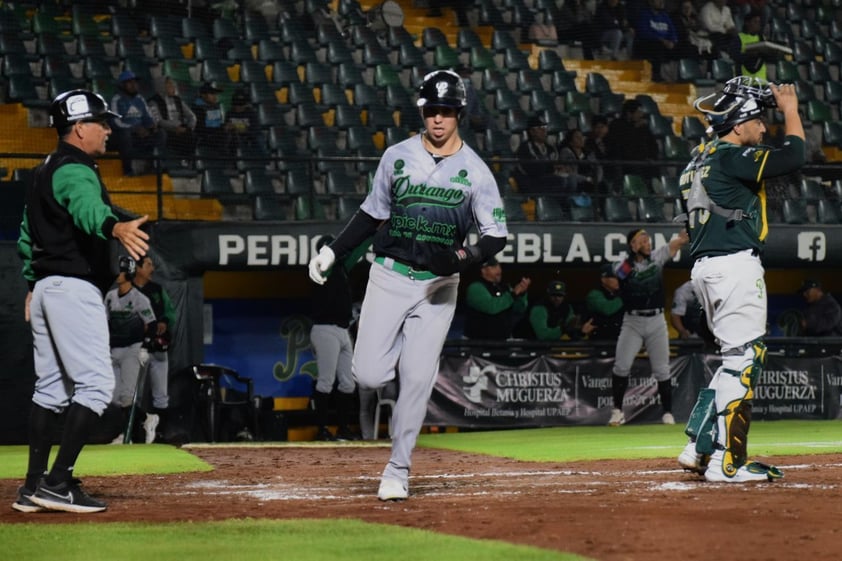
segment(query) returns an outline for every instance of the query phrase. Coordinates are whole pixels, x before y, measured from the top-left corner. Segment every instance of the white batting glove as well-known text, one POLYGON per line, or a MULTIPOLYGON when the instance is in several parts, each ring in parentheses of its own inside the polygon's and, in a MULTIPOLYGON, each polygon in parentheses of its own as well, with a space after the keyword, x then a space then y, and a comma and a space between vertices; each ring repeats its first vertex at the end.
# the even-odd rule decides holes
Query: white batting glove
POLYGON ((321 248, 321 249, 318 255, 313 258, 309 263, 309 275, 312 281, 320 285, 324 284, 326 280, 326 273, 334 263, 335 259, 335 255, 332 249, 326 245, 321 248))

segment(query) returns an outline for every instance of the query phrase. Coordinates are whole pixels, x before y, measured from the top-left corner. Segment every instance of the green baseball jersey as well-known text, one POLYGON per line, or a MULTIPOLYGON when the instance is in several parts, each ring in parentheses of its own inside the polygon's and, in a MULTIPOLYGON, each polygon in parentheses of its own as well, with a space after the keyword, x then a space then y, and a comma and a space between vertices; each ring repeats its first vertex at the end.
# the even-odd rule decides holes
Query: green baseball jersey
POLYGON ((782 148, 772 148, 768 146, 740 146, 717 139, 699 147, 691 161, 680 176, 680 187, 688 208, 688 229, 691 241, 690 250, 694 259, 706 256, 725 255, 748 249, 761 250, 768 233, 766 205, 765 179, 794 172, 806 161, 804 141, 796 136, 787 136, 782 148))

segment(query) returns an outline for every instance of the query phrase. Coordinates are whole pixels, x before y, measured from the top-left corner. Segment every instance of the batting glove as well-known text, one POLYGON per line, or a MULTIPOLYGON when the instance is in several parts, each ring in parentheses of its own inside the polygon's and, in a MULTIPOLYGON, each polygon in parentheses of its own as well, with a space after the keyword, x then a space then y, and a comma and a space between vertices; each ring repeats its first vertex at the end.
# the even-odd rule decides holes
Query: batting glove
POLYGON ((309 275, 312 281, 320 285, 324 284, 327 277, 326 273, 334 263, 335 259, 335 255, 333 251, 329 246, 325 245, 321 249, 318 255, 313 258, 309 263, 309 275))

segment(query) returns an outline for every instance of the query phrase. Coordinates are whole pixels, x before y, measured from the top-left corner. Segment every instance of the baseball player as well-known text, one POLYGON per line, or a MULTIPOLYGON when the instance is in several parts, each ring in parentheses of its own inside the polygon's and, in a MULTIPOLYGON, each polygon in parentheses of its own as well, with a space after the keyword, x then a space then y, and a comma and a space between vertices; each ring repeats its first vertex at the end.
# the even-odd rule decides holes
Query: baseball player
POLYGON ((677 330, 680 339, 688 339, 699 335, 701 327, 701 320, 703 316, 703 311, 698 299, 693 291, 692 282, 688 280, 677 288, 673 294, 673 298, 670 313, 670 323, 677 330))
MULTIPOLYGON (((136 275, 136 262, 128 257, 121 257, 120 262, 121 271, 117 279, 117 286, 107 293, 104 300, 108 318, 111 352, 111 358, 115 376, 115 388, 112 402, 123 410, 123 427, 127 427, 132 407, 141 396, 135 397, 140 375, 149 359, 148 351, 143 345, 144 339, 156 330, 156 317, 149 299, 131 283, 136 275)), ((128 427, 125 434, 118 435, 114 440, 114 444, 132 441, 132 427, 128 427)))
POLYGON ((73 476, 74 465, 89 435, 90 427, 105 410, 113 395, 114 377, 109 354, 109 338, 103 295, 116 276, 110 261, 111 240, 118 240, 134 259, 146 253, 149 235, 139 229, 148 216, 125 222, 118 221, 93 157, 103 155, 110 132, 107 120, 111 114, 104 99, 88 90, 74 90, 57 95, 49 107, 50 120, 59 137, 58 147, 36 169, 33 183, 27 190, 18 248, 23 264, 23 275, 31 287, 26 300, 26 321, 31 321, 36 379, 29 422, 29 457, 26 478, 12 507, 22 513, 48 509, 84 513, 106 510, 106 503, 88 495, 73 476), (64 426, 59 449, 49 474, 47 470, 52 441, 63 415, 64 426))
POLYGON ((459 76, 451 71, 437 70, 426 75, 420 87, 418 102, 425 129, 420 133, 387 149, 380 161, 368 196, 334 242, 322 248, 309 264, 310 279, 322 285, 325 273, 333 263, 373 234, 374 259, 361 312, 353 364, 354 375, 362 390, 380 387, 400 374, 400 389, 394 413, 391 457, 382 474, 377 496, 381 501, 407 499, 412 450, 423 423, 438 368, 440 353, 455 311, 459 273, 497 253, 505 246, 507 232, 501 199, 493 175, 485 163, 458 135, 459 116, 466 103, 465 88, 459 76), (475 224, 480 237, 476 245, 464 245, 469 228, 475 224))
POLYGON ((143 424, 146 443, 153 443, 156 437, 156 431, 169 405, 168 378, 169 367, 168 362, 168 351, 171 339, 171 327, 175 324, 176 316, 175 309, 167 292, 161 285, 151 280, 156 268, 150 255, 145 255, 137 263, 137 268, 133 282, 134 286, 149 299, 157 321, 154 332, 144 339, 144 346, 148 352, 148 374, 152 396, 152 410, 147 413, 143 424))
POLYGON ((650 235, 642 228, 635 228, 628 233, 627 238, 629 256, 613 269, 619 281, 624 310, 623 322, 616 346, 612 380, 613 404, 609 425, 614 426, 624 424, 623 402, 633 362, 641 347, 645 344, 650 363, 652 375, 656 380, 663 410, 662 420, 663 424, 674 424, 674 418, 671 412, 672 396, 669 361, 669 339, 664 312, 663 266, 674 257, 682 246, 688 242, 688 234, 684 229, 666 245, 660 247, 653 252, 650 235))
POLYGON ((741 76, 728 81, 721 92, 697 99, 693 107, 705 114, 713 139, 699 146, 680 178, 681 190, 686 193, 691 256, 694 262, 690 278, 707 317, 708 326, 720 344, 722 360, 708 387, 702 390, 685 429, 691 439, 677 460, 685 468, 703 474, 708 481, 733 483, 770 480, 784 476, 777 468, 748 460, 747 437, 751 420, 751 404, 758 378, 765 364, 766 347, 762 339, 766 331, 767 299, 763 268, 760 257, 768 229, 765 207, 765 179, 797 171, 806 161, 805 136, 798 110, 798 100, 793 85, 770 85, 760 79, 741 76), (766 127, 762 118, 767 108, 775 107, 784 116, 785 138, 782 147, 774 149, 761 144, 766 127))

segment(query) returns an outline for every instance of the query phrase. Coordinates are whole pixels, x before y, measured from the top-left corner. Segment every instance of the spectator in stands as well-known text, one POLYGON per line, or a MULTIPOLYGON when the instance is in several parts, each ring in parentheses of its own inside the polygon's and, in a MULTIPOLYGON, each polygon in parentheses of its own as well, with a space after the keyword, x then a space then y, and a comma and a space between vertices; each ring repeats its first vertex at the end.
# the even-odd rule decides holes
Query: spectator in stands
POLYGON ((619 283, 611 263, 607 263, 600 267, 600 286, 589 291, 586 297, 586 306, 588 319, 582 324, 582 333, 592 340, 611 340, 616 341, 619 335, 624 315, 623 302, 619 294, 619 283))
POLYGON ((208 83, 204 83, 199 90, 199 96, 195 101, 192 109, 196 116, 197 122, 195 132, 197 148, 207 148, 224 151, 228 145, 228 134, 224 127, 225 119, 224 110, 220 104, 218 94, 223 91, 208 83))
POLYGON ((702 7, 699 13, 699 18, 702 28, 708 31, 709 37, 713 44, 717 57, 727 56, 736 64, 741 64, 741 47, 739 33, 726 0, 709 0, 702 7))
POLYGON ((556 26, 551 21, 547 21, 547 11, 538 11, 533 21, 528 28, 527 37, 529 41, 544 46, 548 46, 555 47, 558 43, 558 38, 556 26))
POLYGON ((842 309, 836 299, 828 292, 824 291, 820 282, 812 279, 806 279, 800 288, 799 292, 807 304, 801 324, 802 334, 806 336, 842 336, 842 309))
POLYGON ((190 157, 194 154, 195 142, 193 132, 196 125, 196 116, 185 101, 178 95, 176 82, 170 76, 164 76, 156 82, 156 94, 148 100, 149 109, 153 118, 166 133, 166 146, 170 155, 180 158, 190 157))
POLYGON ((602 0, 596 10, 593 25, 598 45, 608 52, 612 60, 619 60, 622 47, 630 55, 633 51, 635 31, 627 17, 625 7, 619 0, 602 0))
POLYGON ((231 111, 226 115, 224 127, 229 137, 231 156, 236 155, 238 149, 256 149, 259 145, 261 133, 257 113, 251 104, 247 94, 241 90, 233 93, 231 111))
POLYGON ((650 61, 652 68, 652 81, 657 82, 665 81, 661 71, 663 63, 675 60, 679 57, 676 49, 678 42, 678 34, 673 20, 664 8, 665 0, 648 0, 648 4, 640 9, 636 25, 635 56, 650 61))
POLYGON ((591 122, 591 128, 587 136, 585 147, 585 151, 594 155, 597 160, 601 160, 608 157, 606 139, 609 129, 609 120, 605 115, 593 115, 591 122))
MULTIPOLYGON (((658 145, 655 137, 649 129, 647 119, 640 103, 636 100, 630 99, 623 103, 621 116, 610 123, 606 139, 609 159, 642 162, 657 160, 659 155, 658 145)), ((656 175, 657 168, 650 166, 633 164, 629 163, 613 169, 613 173, 609 173, 611 182, 615 182, 621 179, 622 174, 636 174, 649 180, 656 175)))
POLYGON ((560 175, 559 153, 556 147, 547 141, 547 124, 539 117, 533 115, 528 122, 526 134, 528 138, 520 144, 516 153, 518 163, 512 174, 517 184, 518 192, 524 194, 551 194, 563 198, 576 192, 569 188, 566 176, 560 175))
POLYGON ((596 156, 586 150, 586 141, 585 136, 579 128, 573 128, 566 134, 559 153, 559 158, 562 163, 559 167, 559 173, 567 177, 568 185, 579 194, 596 194, 596 185, 601 181, 602 170, 596 163, 596 156))
POLYGON ((676 48, 679 58, 696 58, 701 56, 709 59, 714 58, 713 45, 706 30, 701 27, 697 12, 692 0, 684 0, 681 4, 679 10, 673 17, 678 36, 678 44, 676 48))
POLYGON ((531 283, 531 278, 523 277, 512 287, 502 281, 502 265, 492 256, 481 264, 480 279, 470 284, 467 289, 466 296, 467 313, 464 334, 467 338, 502 340, 511 338, 513 327, 523 318, 528 306, 528 289, 531 283))
POLYGON ((498 129, 497 124, 493 116, 481 101, 471 78, 472 70, 469 66, 464 65, 459 68, 458 73, 462 79, 466 92, 466 100, 467 104, 462 112, 463 118, 474 132, 482 132, 488 129, 498 129))
POLYGON ((121 116, 111 118, 112 139, 114 146, 119 153, 122 161, 124 175, 134 175, 142 171, 133 169, 133 159, 150 158, 156 148, 160 150, 165 146, 166 138, 165 132, 159 128, 145 100, 139 93, 137 76, 132 72, 127 70, 122 72, 118 77, 118 90, 111 102, 111 111, 121 116))
POLYGON ((562 43, 581 42, 583 58, 587 60, 592 60, 595 43, 593 20, 593 14, 589 9, 586 0, 566 0, 554 20, 558 39, 562 43))
POLYGON ((756 54, 752 55, 745 54, 745 49, 749 44, 760 42, 765 40, 762 34, 763 19, 761 11, 752 11, 744 17, 743 30, 739 34, 741 54, 741 75, 753 76, 765 80, 767 79, 767 69, 765 61, 763 57, 756 54))
POLYGON ((695 336, 699 336, 701 332, 704 319, 704 313, 698 298, 695 293, 692 286, 692 282, 688 280, 677 288, 674 293, 670 313, 670 323, 677 332, 680 339, 689 339, 695 336))

